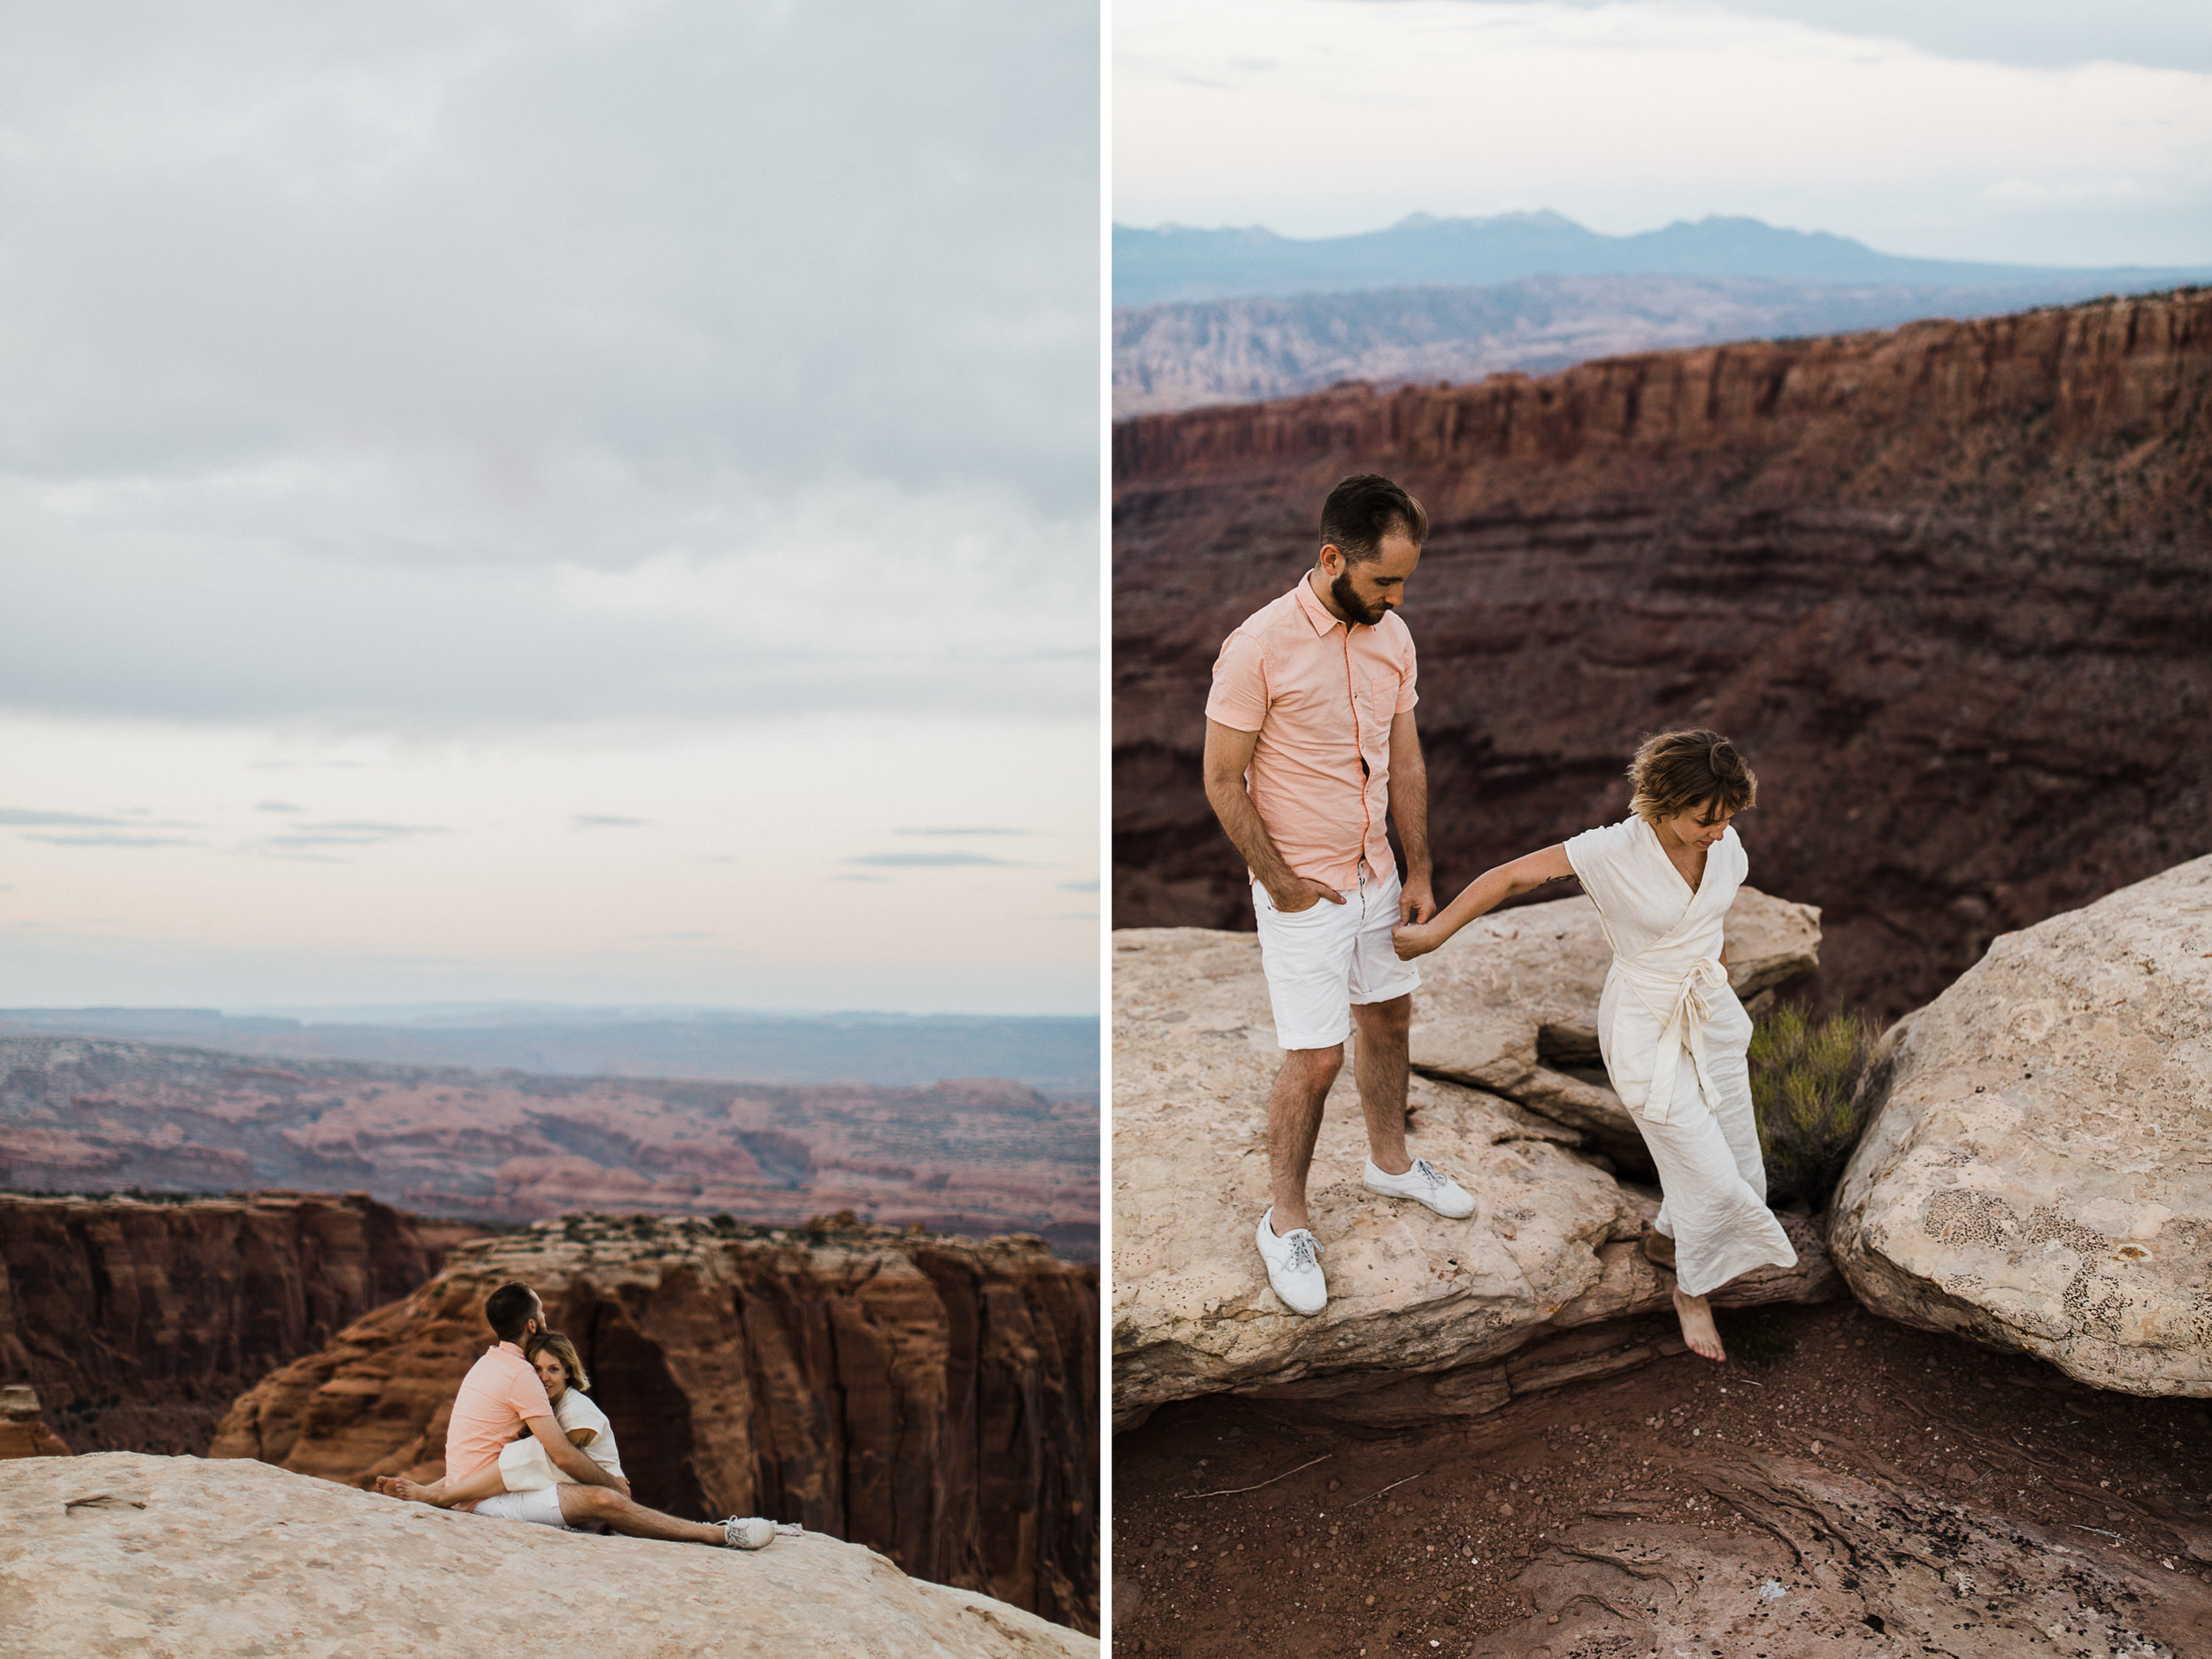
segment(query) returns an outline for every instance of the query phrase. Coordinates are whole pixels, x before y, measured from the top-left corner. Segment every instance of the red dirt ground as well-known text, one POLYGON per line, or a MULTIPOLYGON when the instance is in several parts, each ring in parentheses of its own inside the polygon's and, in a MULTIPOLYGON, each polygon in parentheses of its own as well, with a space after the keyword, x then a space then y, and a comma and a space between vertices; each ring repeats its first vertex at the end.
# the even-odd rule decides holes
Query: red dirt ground
POLYGON ((1114 1651, 1154 1659, 1292 1659, 1449 1654, 1532 1610, 1513 1581, 1547 1533, 1609 1515, 1730 1530, 1747 1524, 1694 1484, 1669 1475, 1664 1459, 1724 1444, 1786 1453, 1924 1486, 1971 1509, 2059 1529, 2120 1549, 2153 1571, 2212 1575, 2185 1545, 2212 1554, 2212 1401, 2136 1398, 2084 1388, 2045 1363, 1889 1324, 1847 1302, 1721 1316, 1732 1360, 1722 1367, 1681 1354, 1626 1376, 1527 1397, 1488 1417, 1396 1433, 1358 1432, 1227 1395, 1166 1408, 1115 1442, 1112 1555, 1114 1651))

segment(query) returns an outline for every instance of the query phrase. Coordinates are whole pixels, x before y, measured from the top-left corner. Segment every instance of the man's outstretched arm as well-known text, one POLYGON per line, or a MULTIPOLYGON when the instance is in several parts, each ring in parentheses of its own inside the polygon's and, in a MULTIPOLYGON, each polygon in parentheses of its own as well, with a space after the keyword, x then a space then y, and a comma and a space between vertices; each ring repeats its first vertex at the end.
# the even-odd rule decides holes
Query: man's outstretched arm
POLYGON ((1244 777, 1257 743, 1258 732, 1248 732, 1208 719, 1203 760, 1203 782, 1208 799, 1229 839, 1282 913, 1298 913, 1320 900, 1342 904, 1342 896, 1325 883, 1294 874, 1282 857, 1250 797, 1244 777))

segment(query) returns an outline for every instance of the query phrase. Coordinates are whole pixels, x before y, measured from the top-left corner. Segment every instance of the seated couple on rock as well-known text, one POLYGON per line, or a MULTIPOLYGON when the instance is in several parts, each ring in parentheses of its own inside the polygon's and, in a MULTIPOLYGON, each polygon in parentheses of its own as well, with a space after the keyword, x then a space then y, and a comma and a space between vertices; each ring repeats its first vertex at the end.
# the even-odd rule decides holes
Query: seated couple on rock
POLYGON ((683 1521, 633 1502, 608 1417, 585 1394, 589 1383, 576 1348, 568 1337, 546 1328, 541 1300, 528 1286, 512 1281, 492 1292, 484 1313, 499 1341, 474 1363, 461 1385, 449 1417, 443 1479, 426 1486, 396 1477, 381 1477, 374 1485, 386 1496, 571 1530, 595 1526, 629 1536, 756 1549, 801 1529, 757 1517, 734 1517, 711 1524, 683 1521))

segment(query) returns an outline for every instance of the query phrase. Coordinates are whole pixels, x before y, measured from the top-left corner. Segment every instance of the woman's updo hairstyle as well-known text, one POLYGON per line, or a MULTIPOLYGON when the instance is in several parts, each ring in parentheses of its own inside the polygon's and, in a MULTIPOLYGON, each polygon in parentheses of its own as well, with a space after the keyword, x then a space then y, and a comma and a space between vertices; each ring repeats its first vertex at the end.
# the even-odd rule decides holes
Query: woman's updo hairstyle
POLYGON ((1647 738, 1639 747, 1627 772, 1633 788, 1632 810, 1652 825, 1716 801, 1733 814, 1755 803, 1756 777, 1735 747, 1727 739, 1707 728, 1665 732, 1647 738))

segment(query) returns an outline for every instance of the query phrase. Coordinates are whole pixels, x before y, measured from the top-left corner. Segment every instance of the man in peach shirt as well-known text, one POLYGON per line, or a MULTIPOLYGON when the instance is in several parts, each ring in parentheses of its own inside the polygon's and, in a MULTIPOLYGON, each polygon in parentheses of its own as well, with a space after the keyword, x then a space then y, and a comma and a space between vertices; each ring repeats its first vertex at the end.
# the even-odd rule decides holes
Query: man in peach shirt
POLYGON ((1407 1153, 1404 1127, 1411 997, 1419 975, 1394 951, 1393 928, 1434 913, 1426 825, 1425 775, 1415 725, 1417 659, 1409 630, 1395 613, 1428 534, 1425 512, 1389 479, 1363 474, 1341 481, 1323 506, 1318 559, 1291 591, 1248 618, 1225 641, 1214 668, 1203 760, 1206 792, 1225 832, 1248 865, 1263 956, 1283 1063, 1270 1094, 1269 1124, 1272 1207, 1261 1217, 1255 1238, 1277 1295, 1300 1314, 1319 1313, 1328 1294, 1306 1205, 1306 1182, 1325 1098, 1355 1025, 1358 1030, 1356 1071, 1370 1146, 1363 1182, 1372 1192, 1415 1200, 1448 1218, 1471 1216, 1474 1200, 1434 1165, 1407 1153), (1408 865, 1402 883, 1385 828, 1394 819, 1408 865))
POLYGON ((497 1342, 475 1362, 464 1379, 449 1413, 443 1479, 432 1487, 396 1477, 379 1478, 375 1489, 388 1495, 503 1518, 565 1528, 594 1521, 616 1532, 642 1538, 759 1548, 774 1540, 775 1524, 759 1517, 733 1517, 719 1523, 687 1522, 636 1503, 629 1497, 627 1480, 608 1471, 568 1440, 522 1343, 545 1326, 541 1302, 527 1285, 510 1281, 488 1296, 484 1311, 497 1342), (501 1449, 522 1430, 533 1435, 566 1480, 553 1486, 501 1494, 470 1503, 449 1503, 442 1495, 499 1461, 501 1449))

